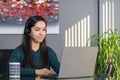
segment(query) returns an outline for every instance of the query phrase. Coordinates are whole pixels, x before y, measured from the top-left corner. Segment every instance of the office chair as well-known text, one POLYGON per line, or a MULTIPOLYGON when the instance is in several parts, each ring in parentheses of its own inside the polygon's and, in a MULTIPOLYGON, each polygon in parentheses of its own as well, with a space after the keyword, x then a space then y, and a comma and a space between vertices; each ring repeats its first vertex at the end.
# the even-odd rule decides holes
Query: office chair
POLYGON ((3 74, 5 71, 5 67, 9 58, 11 54, 12 50, 0 50, 0 74, 3 74))

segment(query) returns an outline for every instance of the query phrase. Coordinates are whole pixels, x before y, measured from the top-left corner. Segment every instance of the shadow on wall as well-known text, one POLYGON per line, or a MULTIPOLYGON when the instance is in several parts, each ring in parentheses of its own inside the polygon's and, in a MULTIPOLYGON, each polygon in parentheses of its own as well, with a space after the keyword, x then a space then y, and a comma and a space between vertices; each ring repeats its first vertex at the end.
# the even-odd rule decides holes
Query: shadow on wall
POLYGON ((5 71, 5 67, 7 62, 9 58, 11 53, 12 53, 13 50, 0 50, 0 74, 3 74, 5 71))

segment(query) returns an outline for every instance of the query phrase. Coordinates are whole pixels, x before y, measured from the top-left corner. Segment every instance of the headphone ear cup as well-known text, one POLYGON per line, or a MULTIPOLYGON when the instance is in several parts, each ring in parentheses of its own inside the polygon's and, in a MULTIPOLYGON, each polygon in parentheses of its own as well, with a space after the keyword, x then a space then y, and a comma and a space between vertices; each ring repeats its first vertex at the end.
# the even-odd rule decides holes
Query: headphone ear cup
POLYGON ((29 33, 30 33, 30 30, 26 29, 24 33, 24 37, 27 38, 29 33))
POLYGON ((30 30, 26 29, 26 34, 29 34, 30 32, 30 30))
POLYGON ((27 36, 30 32, 30 30, 28 28, 30 21, 27 21, 25 27, 25 33, 27 36))
POLYGON ((30 32, 30 30, 26 29, 24 34, 24 38, 27 39, 29 35, 28 35, 30 32))

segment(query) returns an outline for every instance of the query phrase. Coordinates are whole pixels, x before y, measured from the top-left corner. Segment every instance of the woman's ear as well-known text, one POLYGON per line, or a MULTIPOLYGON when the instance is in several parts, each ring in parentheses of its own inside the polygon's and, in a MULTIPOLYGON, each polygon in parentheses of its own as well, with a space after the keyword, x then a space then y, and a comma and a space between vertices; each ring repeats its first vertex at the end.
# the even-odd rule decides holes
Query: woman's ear
POLYGON ((27 34, 29 35, 27 36, 31 36, 31 32, 27 34))

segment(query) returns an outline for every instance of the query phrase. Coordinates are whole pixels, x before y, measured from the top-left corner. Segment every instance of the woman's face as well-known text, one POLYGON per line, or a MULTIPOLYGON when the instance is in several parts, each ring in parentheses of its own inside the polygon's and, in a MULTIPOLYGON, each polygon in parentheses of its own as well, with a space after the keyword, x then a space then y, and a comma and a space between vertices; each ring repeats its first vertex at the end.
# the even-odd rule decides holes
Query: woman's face
POLYGON ((46 35, 46 25, 44 21, 39 21, 35 24, 36 25, 32 27, 31 30, 30 34, 29 34, 31 37, 32 42, 41 43, 44 39, 46 35))

